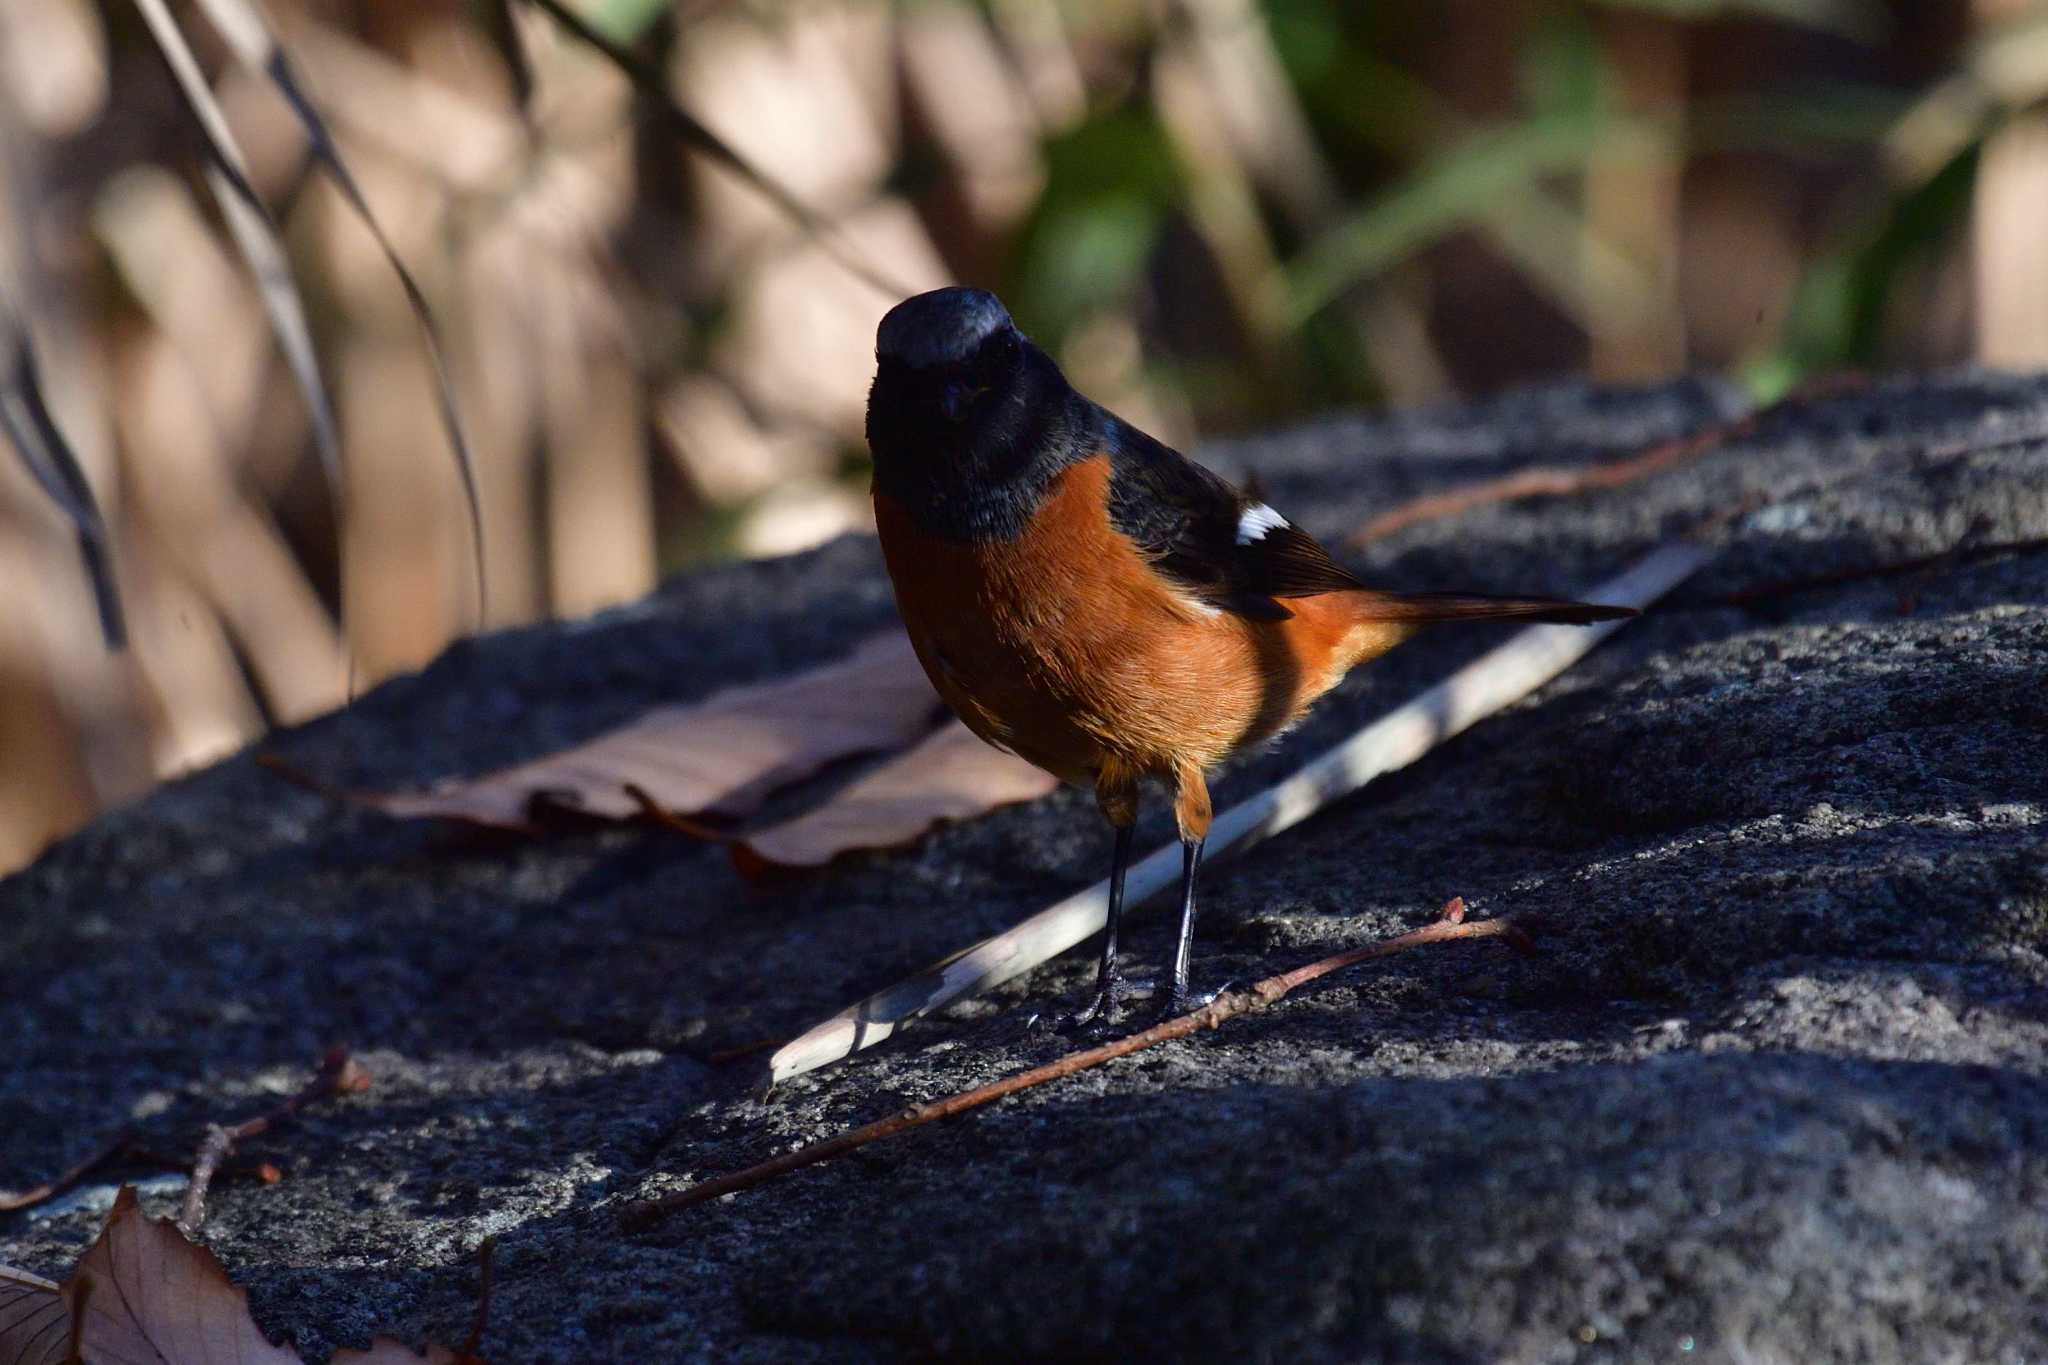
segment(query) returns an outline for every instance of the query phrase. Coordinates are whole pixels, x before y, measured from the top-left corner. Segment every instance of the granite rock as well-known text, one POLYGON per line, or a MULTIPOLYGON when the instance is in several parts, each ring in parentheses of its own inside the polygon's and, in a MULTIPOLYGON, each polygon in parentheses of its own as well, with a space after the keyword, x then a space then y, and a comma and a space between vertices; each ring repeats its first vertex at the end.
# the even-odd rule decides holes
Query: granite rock
MULTIPOLYGON (((253 1145, 286 1180, 217 1187, 206 1233, 267 1328, 316 1358, 381 1331, 454 1342, 469 1328, 479 1239, 498 1237, 493 1361, 1018 1358, 1610 1361, 2037 1360, 2048 1329, 2048 559, 2048 522, 2048 381, 1967 373, 1892 382, 1768 415, 1753 434, 1647 481, 1588 496, 1512 502, 1413 527, 1349 557, 1387 586, 1571 591, 1712 514, 1735 513, 1718 561, 1544 691, 1208 876, 1198 975, 1240 981, 1426 921, 1447 896, 1532 927, 1539 952, 1454 944, 1335 976, 1270 1011, 627 1235, 617 1206, 1059 1054, 1072 1044, 1022 1025, 1033 1006, 1082 991, 1086 951, 765 1098, 725 1052, 779 1037, 1101 875, 1108 842, 1086 794, 1067 791, 804 877, 748 884, 719 850, 646 829, 581 828, 538 842, 386 820, 286 786, 246 753, 109 814, 0 886, 0 1185, 56 1171, 124 1123, 162 1146, 275 1102, 333 1041, 356 1048, 376 1086, 253 1145)), ((340 713, 259 745, 342 786, 408 786, 541 753, 664 703, 826 659, 893 616, 875 548, 852 537, 793 559, 692 573, 628 609, 471 641, 340 713)), ((1566 387, 1401 418, 1338 418, 1200 453, 1331 538, 1399 500, 1528 464, 1605 461, 1735 412, 1729 392, 1702 382, 1642 393, 1566 387)), ((1258 788, 1487 645, 1484 630, 1443 631, 1360 671, 1299 730, 1222 775, 1219 804, 1258 788)), ((108 1183, 41 1211, 0 1217, 0 1261, 58 1275, 96 1231, 108 1183)), ((1131 948, 1156 963, 1168 932, 1157 910, 1137 916, 1131 948)), ((1169 837, 1155 801, 1140 842, 1169 837)))

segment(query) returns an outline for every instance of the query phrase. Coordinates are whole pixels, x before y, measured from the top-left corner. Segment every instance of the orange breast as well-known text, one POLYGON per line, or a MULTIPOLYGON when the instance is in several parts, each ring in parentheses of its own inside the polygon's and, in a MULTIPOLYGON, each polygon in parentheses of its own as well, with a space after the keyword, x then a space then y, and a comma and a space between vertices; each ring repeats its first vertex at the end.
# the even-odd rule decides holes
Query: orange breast
POLYGON ((1101 455, 1064 470, 1020 537, 976 545, 922 535, 902 505, 878 492, 875 501, 882 548, 911 641, 936 689, 972 731, 1069 781, 1087 782, 1110 760, 1163 777, 1189 766, 1205 770, 1237 747, 1282 729, 1359 658, 1383 651, 1408 633, 1404 627, 1357 623, 1346 593, 1288 601, 1292 619, 1261 623, 1206 607, 1158 576, 1108 519, 1109 459, 1101 455))

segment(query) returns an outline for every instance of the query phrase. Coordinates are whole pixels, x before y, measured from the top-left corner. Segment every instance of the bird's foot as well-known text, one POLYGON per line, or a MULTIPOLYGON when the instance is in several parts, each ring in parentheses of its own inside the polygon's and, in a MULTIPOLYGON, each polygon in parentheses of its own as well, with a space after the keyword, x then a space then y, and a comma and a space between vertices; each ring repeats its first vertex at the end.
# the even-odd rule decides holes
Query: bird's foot
POLYGON ((1060 1033, 1074 1033, 1096 1026, 1106 1026, 1114 1023, 1121 1006, 1132 999, 1153 994, 1155 984, 1148 980, 1130 981, 1118 974, 1103 983, 1088 1006, 1063 1018, 1057 1026, 1060 1033))
POLYGON ((1157 1012, 1159 1020, 1171 1019, 1206 1007, 1231 988, 1234 983, 1227 982, 1206 991, 1195 991, 1184 988, 1177 988, 1163 996, 1157 1012))

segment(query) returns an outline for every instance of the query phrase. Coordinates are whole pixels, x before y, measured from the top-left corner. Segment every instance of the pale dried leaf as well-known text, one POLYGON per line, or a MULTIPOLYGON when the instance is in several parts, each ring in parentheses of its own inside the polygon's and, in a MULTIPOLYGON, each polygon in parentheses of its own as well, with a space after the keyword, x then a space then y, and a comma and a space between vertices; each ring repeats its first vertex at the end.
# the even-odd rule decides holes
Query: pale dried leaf
POLYGON ((60 1365, 68 1354, 70 1312, 58 1285, 30 1273, 0 1264, 0 1365, 60 1365))
POLYGON ((823 805, 790 820, 746 836, 739 846, 743 853, 775 866, 820 866, 841 853, 859 849, 891 848, 907 843, 939 822, 968 818, 1007 804, 1040 798, 1056 788, 1059 780, 1023 759, 989 746, 955 720, 848 786, 823 805))
POLYGON ((667 812, 739 815, 755 809, 775 789, 848 756, 891 750, 910 743, 930 730, 940 705, 902 632, 893 630, 864 641, 847 659, 783 679, 725 690, 695 704, 660 708, 574 748, 428 793, 362 796, 363 802, 394 816, 448 818, 513 829, 530 828, 536 798, 596 816, 623 819, 639 817, 644 807, 628 789, 636 788, 667 812))
POLYGON ((235 1365, 304 1365, 298 1353, 266 1341, 249 1314, 246 1292, 232 1283, 213 1253, 188 1241, 169 1221, 144 1216, 132 1188, 123 1187, 99 1238, 81 1259, 62 1289, 67 1316, 78 1295, 85 1293, 78 1354, 87 1361, 162 1362, 191 1365, 231 1362, 235 1365))

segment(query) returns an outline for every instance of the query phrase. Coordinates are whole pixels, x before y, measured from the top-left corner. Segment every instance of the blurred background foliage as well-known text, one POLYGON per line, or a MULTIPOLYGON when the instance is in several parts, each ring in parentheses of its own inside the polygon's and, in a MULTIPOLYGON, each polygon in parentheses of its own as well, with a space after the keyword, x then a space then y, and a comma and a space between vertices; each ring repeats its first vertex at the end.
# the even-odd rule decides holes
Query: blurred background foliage
POLYGON ((0 7, 4 299, 32 342, 51 410, 104 511, 132 646, 106 650, 72 526, 21 460, 0 463, 0 871, 104 806, 431 657, 462 631, 586 611, 644 593, 661 574, 707 557, 785 553, 866 523, 861 415, 875 322, 897 291, 960 280, 996 288, 1085 389, 1176 442, 1341 406, 1422 404, 1568 374, 1616 384, 1719 371, 1765 399, 1834 367, 2048 364, 2048 6, 2032 0, 1462 0, 1403 4, 1222 0, 268 0, 264 10, 381 226, 430 304, 474 462, 489 574, 480 608, 466 512, 422 339, 397 278, 273 82, 213 26, 239 4, 170 6, 280 237, 338 433, 339 485, 322 478, 317 422, 212 193, 205 140, 139 0, 6 0, 0 7), (807 225, 678 128, 669 99, 812 213, 807 225), (549 9, 628 51, 662 88, 638 88, 549 9))

